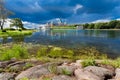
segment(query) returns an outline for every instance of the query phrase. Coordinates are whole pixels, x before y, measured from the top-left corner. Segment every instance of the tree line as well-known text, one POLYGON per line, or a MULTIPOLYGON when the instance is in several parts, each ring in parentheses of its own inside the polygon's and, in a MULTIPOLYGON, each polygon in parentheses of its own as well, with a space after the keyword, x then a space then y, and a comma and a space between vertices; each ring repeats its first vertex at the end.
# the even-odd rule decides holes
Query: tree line
POLYGON ((83 25, 84 29, 120 29, 120 21, 118 20, 113 20, 109 22, 105 22, 93 23, 87 23, 83 25))

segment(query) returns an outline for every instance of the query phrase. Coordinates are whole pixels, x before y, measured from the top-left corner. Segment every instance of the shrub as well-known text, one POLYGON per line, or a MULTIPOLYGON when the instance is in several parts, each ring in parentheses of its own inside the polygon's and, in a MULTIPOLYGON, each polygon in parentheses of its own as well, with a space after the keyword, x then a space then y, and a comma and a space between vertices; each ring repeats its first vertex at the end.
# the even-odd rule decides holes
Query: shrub
POLYGON ((2 32, 6 32, 6 30, 2 30, 2 32))
POLYGON ((18 45, 13 45, 11 49, 7 49, 7 51, 5 50, 2 52, 0 60, 9 60, 13 58, 20 59, 25 59, 29 57, 29 55, 27 49, 25 47, 18 45))
POLYGON ((44 48, 39 49, 37 53, 37 57, 40 57, 47 56, 47 48, 44 47, 44 48))
POLYGON ((62 69, 62 74, 70 76, 72 73, 66 69, 64 69, 66 68, 62 69))
POLYGON ((52 65, 48 66, 49 73, 50 72, 56 74, 57 74, 57 65, 53 64, 55 65, 52 65))
POLYGON ((96 64, 94 59, 89 59, 85 60, 81 63, 83 67, 91 66, 95 66, 96 64))
POLYGON ((62 50, 60 49, 54 49, 54 48, 50 50, 49 56, 53 58, 61 58, 62 56, 62 50))

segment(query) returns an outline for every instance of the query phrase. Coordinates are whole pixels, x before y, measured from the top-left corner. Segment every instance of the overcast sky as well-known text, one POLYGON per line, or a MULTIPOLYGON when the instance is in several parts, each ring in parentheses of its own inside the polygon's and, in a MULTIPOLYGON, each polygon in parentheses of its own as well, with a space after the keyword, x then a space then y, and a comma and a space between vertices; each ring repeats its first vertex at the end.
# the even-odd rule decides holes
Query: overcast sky
POLYGON ((118 19, 120 18, 120 0, 5 0, 6 6, 7 8, 15 13, 15 15, 11 17, 18 17, 25 21, 27 21, 37 23, 43 23, 47 22, 47 21, 52 19, 59 18, 66 19, 68 23, 81 23, 97 21, 101 20, 105 21, 109 20, 118 19))

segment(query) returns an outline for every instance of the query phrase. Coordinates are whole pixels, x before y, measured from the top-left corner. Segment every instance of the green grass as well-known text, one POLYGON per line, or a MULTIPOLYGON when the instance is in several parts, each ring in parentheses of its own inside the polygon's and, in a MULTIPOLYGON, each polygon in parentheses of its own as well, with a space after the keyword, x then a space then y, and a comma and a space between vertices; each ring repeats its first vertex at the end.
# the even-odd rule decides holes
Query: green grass
POLYGON ((76 29, 76 27, 74 26, 55 26, 50 29, 76 29))
MULTIPOLYGON (((21 60, 34 58, 39 60, 43 62, 43 63, 50 62, 59 62, 70 61, 81 60, 85 60, 82 63, 83 67, 90 66, 90 65, 93 66, 98 65, 95 62, 96 59, 102 60, 104 61, 100 64, 110 65, 116 68, 120 68, 120 58, 114 59, 115 60, 111 59, 110 59, 104 54, 99 52, 96 48, 93 47, 89 48, 91 47, 80 49, 68 49, 57 47, 45 46, 37 45, 35 48, 35 45, 19 44, 11 44, 6 46, 2 45, 0 45, 0 61, 4 61, 14 59, 21 60), (32 52, 33 50, 34 52, 34 53, 32 52), (29 50, 31 49, 32 51, 29 50)), ((54 73, 55 71, 55 67, 53 66, 54 67, 49 67, 50 71, 54 73)), ((28 63, 24 68, 25 69, 30 67, 34 65, 28 63)), ((67 73, 67 71, 63 71, 65 72, 66 75, 67 73)))
POLYGON ((36 47, 32 47, 32 45, 26 46, 28 45, 17 44, 13 44, 15 45, 11 45, 8 47, 4 46, 0 46, 1 47, 0 52, 0 56, 1 56, 0 60, 9 60, 13 58, 20 59, 26 59, 35 58, 40 60, 44 62, 56 61, 63 60, 74 60, 72 61, 76 60, 81 59, 86 59, 90 58, 95 59, 107 59, 107 56, 106 55, 101 53, 95 48, 91 48, 75 49, 69 49, 57 47, 51 47, 45 46, 39 47, 41 46, 36 47), (56 60, 57 59, 59 60, 56 60))
POLYGON ((16 45, 18 44, 14 45, 9 48, 3 48, 0 54, 1 57, 0 60, 9 60, 13 58, 18 59, 25 59, 29 58, 29 56, 28 52, 26 48, 20 45, 16 45))
POLYGON ((14 36, 25 35, 31 35, 33 32, 33 30, 27 30, 17 31, 19 30, 12 31, 8 30, 5 32, 0 31, 0 37, 5 37, 12 36, 10 37, 14 36))
POLYGON ((120 68, 120 58, 116 58, 118 59, 110 60, 112 59, 107 59, 102 62, 102 64, 109 65, 110 65, 116 68, 120 68))
POLYGON ((83 67, 92 66, 96 66, 95 60, 91 58, 92 59, 87 59, 85 60, 81 63, 83 67))

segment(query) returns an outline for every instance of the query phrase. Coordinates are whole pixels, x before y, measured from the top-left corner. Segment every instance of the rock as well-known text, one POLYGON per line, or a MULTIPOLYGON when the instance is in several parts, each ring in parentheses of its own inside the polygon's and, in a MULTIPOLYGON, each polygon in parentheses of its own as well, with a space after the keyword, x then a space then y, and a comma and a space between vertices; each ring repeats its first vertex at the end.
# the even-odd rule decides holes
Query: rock
POLYGON ((0 73, 0 80, 14 80, 14 78, 15 74, 7 73, 0 73))
POLYGON ((94 66, 89 66, 83 69, 86 71, 88 71, 100 77, 101 78, 103 79, 101 80, 107 79, 111 79, 113 77, 114 73, 114 72, 108 69, 100 67, 94 66))
POLYGON ((82 64, 78 63, 72 63, 68 65, 73 66, 77 68, 82 68, 82 64))
POLYGON ((115 71, 116 75, 115 78, 116 80, 120 80, 120 68, 117 68, 115 71))
POLYGON ((49 72, 48 67, 54 64, 60 64, 58 63, 46 63, 48 64, 40 65, 36 66, 29 69, 20 73, 16 78, 15 80, 19 80, 26 77, 29 79, 38 79, 42 76, 45 75, 50 74, 50 70, 49 72))
POLYGON ((59 74, 72 75, 73 75, 74 71, 77 67, 76 66, 68 65, 67 64, 65 65, 57 66, 57 73, 59 74))
POLYGON ((101 78, 92 73, 88 71, 84 71, 83 69, 76 69, 74 73, 76 78, 78 79, 76 80, 103 80, 101 78))
POLYGON ((57 75, 59 76, 55 76, 50 80, 78 80, 74 78, 69 76, 63 75, 57 75))
POLYGON ((23 65, 27 62, 23 61, 17 61, 19 62, 15 62, 8 65, 7 67, 9 67, 17 65, 23 65))
POLYGON ((108 69, 112 71, 113 72, 115 72, 115 68, 113 66, 109 65, 102 64, 98 64, 97 66, 108 69))
POLYGON ((9 61, 4 61, 0 62, 0 68, 4 68, 8 66, 10 64, 15 62, 15 60, 11 60, 9 61))

